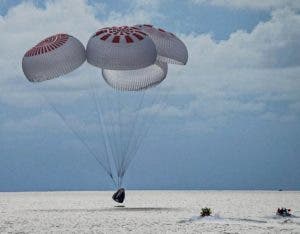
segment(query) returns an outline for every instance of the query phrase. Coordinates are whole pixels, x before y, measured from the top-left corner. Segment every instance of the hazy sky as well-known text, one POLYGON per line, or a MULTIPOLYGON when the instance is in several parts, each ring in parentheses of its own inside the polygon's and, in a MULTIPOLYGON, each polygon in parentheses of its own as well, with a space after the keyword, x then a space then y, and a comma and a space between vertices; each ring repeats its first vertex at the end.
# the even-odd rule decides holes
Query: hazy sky
MULTIPOLYGON (((21 60, 25 51, 44 38, 58 32, 65 32, 77 37, 85 44, 92 33, 105 26, 148 23, 173 31, 186 43, 189 51, 189 60, 187 66, 170 66, 165 84, 172 89, 167 107, 158 114, 156 123, 125 177, 125 187, 137 189, 279 189, 300 189, 300 12, 300 1, 286 0, 247 0, 243 1, 235 0, 119 0, 101 1, 69 0, 35 1, 0 0, 0 147, 0 191, 45 190, 97 190, 113 188, 107 176, 82 145, 45 102, 42 95, 24 77, 21 66, 21 60)), ((57 92, 58 98, 65 104, 74 103, 74 98, 85 85, 81 77, 86 76, 101 79, 100 71, 85 64, 67 77, 75 79, 73 90, 67 93, 57 92)), ((84 103, 79 103, 71 118, 79 121, 84 103)))

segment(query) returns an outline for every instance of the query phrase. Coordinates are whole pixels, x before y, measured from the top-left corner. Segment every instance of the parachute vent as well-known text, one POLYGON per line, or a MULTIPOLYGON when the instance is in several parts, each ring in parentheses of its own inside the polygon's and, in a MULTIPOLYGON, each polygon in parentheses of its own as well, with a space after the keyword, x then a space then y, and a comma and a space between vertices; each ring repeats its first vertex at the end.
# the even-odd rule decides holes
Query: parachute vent
POLYGON ((29 57, 38 55, 46 53, 54 50, 60 47, 66 43, 69 37, 69 35, 65 34, 57 34, 47 38, 42 41, 25 53, 25 57, 29 57))
POLYGON ((137 28, 133 27, 123 26, 121 27, 109 27, 101 29, 95 33, 93 37, 99 37, 100 39, 101 40, 110 42, 115 43, 132 43, 136 41, 144 40, 145 36, 147 36, 148 35, 137 28))

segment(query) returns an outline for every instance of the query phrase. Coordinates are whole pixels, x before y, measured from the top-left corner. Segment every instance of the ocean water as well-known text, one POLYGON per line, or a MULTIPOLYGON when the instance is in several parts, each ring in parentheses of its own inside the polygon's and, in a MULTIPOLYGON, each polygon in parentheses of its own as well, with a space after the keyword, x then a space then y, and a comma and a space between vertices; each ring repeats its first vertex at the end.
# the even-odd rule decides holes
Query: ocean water
POLYGON ((125 207, 116 207, 117 203, 111 200, 112 190, 103 192, 36 192, 14 193, 0 193, 0 233, 300 233, 300 192, 274 191, 126 191, 125 207), (284 218, 275 216, 277 207, 284 207, 291 208, 295 217, 284 218), (213 212, 212 216, 203 218, 199 216, 201 208, 206 206, 211 208, 213 212))

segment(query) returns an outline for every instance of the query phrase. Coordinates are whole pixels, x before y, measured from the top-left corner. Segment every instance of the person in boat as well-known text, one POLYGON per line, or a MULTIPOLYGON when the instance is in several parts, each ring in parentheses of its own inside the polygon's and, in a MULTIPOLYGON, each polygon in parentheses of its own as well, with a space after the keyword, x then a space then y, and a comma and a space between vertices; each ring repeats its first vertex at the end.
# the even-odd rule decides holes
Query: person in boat
POLYGON ((114 194, 113 193, 112 199, 117 202, 119 203, 123 203, 125 199, 125 189, 123 188, 118 189, 114 194))
POLYGON ((276 214, 280 216, 286 217, 287 216, 291 216, 291 209, 283 208, 278 208, 276 214))

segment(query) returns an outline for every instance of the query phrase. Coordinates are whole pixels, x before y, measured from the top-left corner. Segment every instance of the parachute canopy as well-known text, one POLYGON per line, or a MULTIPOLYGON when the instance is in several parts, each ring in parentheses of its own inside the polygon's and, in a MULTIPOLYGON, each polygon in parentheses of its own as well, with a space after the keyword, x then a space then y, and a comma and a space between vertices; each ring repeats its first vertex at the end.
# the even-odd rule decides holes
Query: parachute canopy
POLYGON ((159 28, 155 28, 154 26, 147 24, 139 24, 141 25, 136 25, 135 27, 146 33, 153 41, 156 47, 158 56, 157 59, 158 60, 163 62, 177 64, 181 65, 185 65, 187 63, 188 57, 188 52, 186 47, 184 43, 177 37, 172 33, 168 32, 163 29, 159 28))
POLYGON ((74 70, 80 66, 86 59, 85 53, 85 49, 83 45, 79 40, 74 37, 67 34, 56 34, 45 39, 29 50, 25 54, 22 61, 22 65, 23 71, 28 80, 32 82, 39 82, 55 78, 68 73, 74 70))
POLYGON ((124 26, 120 27, 109 27, 103 28, 96 32, 89 40, 87 46, 87 61, 94 66, 101 68, 113 70, 127 70, 140 69, 152 65, 156 60, 157 55, 156 48, 152 40, 143 32, 137 28, 133 27, 124 26))
POLYGON ((107 84, 114 88, 118 90, 127 91, 136 91, 149 88, 157 85, 165 79, 167 74, 168 68, 168 64, 157 61, 156 63, 145 68, 140 69, 136 70, 112 70, 102 69, 102 73, 103 77, 107 84))

